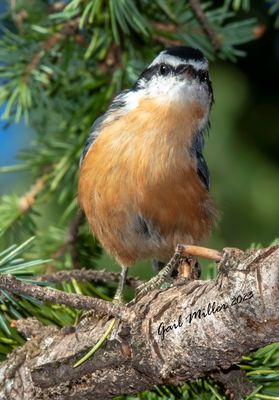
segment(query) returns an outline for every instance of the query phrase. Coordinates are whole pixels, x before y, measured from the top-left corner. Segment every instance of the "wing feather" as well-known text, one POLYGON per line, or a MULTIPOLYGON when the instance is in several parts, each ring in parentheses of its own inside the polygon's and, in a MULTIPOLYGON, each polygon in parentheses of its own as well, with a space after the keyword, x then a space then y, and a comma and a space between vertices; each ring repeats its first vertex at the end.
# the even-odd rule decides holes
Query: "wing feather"
POLYGON ((206 161, 205 160, 203 156, 204 139, 203 132, 198 132, 195 136, 192 144, 191 151, 192 156, 196 158, 197 162, 197 172, 199 177, 208 190, 210 189, 210 179, 209 172, 206 161))

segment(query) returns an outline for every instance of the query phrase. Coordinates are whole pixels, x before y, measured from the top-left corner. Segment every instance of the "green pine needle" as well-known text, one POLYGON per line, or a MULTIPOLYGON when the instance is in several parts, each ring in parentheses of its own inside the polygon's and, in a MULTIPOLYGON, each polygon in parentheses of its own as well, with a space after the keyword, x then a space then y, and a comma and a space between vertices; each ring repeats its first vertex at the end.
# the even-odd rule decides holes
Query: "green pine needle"
POLYGON ((73 366, 75 368, 79 366, 89 359, 103 344, 105 341, 110 335, 115 325, 116 321, 116 319, 112 319, 108 327, 101 338, 99 340, 92 348, 89 352, 84 355, 80 360, 76 362, 73 366))

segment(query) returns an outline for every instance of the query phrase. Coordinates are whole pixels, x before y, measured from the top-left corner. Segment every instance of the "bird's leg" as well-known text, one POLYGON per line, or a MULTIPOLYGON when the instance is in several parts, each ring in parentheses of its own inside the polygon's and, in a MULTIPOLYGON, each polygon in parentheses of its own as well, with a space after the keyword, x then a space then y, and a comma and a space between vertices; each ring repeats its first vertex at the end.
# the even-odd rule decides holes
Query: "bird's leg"
POLYGON ((160 261, 156 259, 153 259, 152 262, 152 268, 155 274, 156 274, 163 269, 166 264, 166 263, 160 261))
POLYGON ((147 283, 140 285, 137 289, 138 292, 134 300, 135 301, 139 300, 143 295, 152 290, 158 288, 165 282, 168 277, 170 277, 175 268, 178 266, 181 255, 185 247, 181 245, 177 245, 175 252, 172 258, 171 259, 159 273, 148 281, 147 283))
POLYGON ((128 271, 128 267, 122 266, 121 267, 121 272, 118 287, 114 296, 113 301, 113 302, 120 303, 124 304, 123 295, 123 291, 127 276, 128 271))
MULTIPOLYGON (((117 303, 124 304, 123 295, 123 291, 128 271, 128 267, 121 266, 121 273, 120 275, 118 287, 114 296, 113 301, 113 302, 117 303)), ((87 320, 91 317, 95 317, 97 315, 96 314, 95 310, 90 310, 85 312, 79 317, 78 322, 78 326, 82 320, 87 320)), ((102 316, 103 321, 106 321, 106 316, 102 316)))

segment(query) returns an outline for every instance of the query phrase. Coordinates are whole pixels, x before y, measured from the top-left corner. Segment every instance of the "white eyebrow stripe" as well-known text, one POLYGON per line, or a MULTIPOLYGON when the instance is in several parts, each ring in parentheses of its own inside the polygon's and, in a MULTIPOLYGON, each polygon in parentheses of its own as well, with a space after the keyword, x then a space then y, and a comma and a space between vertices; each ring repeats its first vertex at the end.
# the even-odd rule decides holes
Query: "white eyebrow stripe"
POLYGON ((149 66, 150 67, 162 63, 168 64, 174 67, 176 67, 182 64, 189 65, 193 66, 196 70, 208 70, 208 61, 205 59, 201 61, 190 59, 186 61, 184 59, 174 56, 169 55, 164 52, 161 52, 153 61, 149 66))

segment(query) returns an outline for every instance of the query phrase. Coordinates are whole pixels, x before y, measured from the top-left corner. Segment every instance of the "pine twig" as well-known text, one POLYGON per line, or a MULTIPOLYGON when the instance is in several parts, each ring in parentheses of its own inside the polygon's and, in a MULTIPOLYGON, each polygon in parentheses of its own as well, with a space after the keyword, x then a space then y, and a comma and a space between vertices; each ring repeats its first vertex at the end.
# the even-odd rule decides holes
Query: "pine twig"
MULTIPOLYGON (((95 270, 91 270, 83 268, 84 269, 79 269, 67 271, 61 271, 49 274, 45 274, 39 277, 38 281, 46 281, 50 282, 55 283, 71 281, 72 279, 76 279, 78 281, 87 281, 100 282, 118 282, 119 280, 120 273, 101 270, 97 271, 95 270)), ((138 278, 134 277, 128 277, 125 283, 133 288, 137 288, 142 282, 138 278)))
POLYGON ((222 257, 222 253, 216 250, 204 247, 192 245, 183 245, 182 244, 183 248, 181 255, 185 256, 189 255, 197 257, 201 257, 212 260, 216 261, 220 261, 222 257))
POLYGON ((11 275, 0 275, 0 288, 9 292, 21 295, 27 295, 38 300, 47 301, 57 304, 61 304, 78 309, 85 310, 95 310, 97 314, 108 315, 125 320, 127 317, 127 311, 125 307, 120 305, 91 297, 77 294, 68 293, 61 291, 23 282, 11 275))
POLYGON ((153 21, 153 26, 157 32, 153 37, 161 43, 168 46, 177 46, 182 45, 182 41, 177 39, 172 39, 168 37, 166 37, 160 34, 160 31, 163 31, 171 33, 176 33, 177 31, 177 25, 171 22, 166 23, 155 21, 154 23, 153 21))
POLYGON ((65 24, 61 31, 57 32, 52 35, 45 41, 41 45, 38 51, 36 51, 31 60, 31 61, 27 66, 24 74, 22 80, 27 83, 31 75, 33 70, 37 67, 47 51, 48 51, 52 48, 58 43, 62 40, 67 38, 71 34, 75 32, 78 28, 79 24, 79 18, 74 18, 76 19, 71 20, 65 24))
POLYGON ((204 32, 208 37, 213 47, 216 51, 220 49, 221 47, 221 42, 216 32, 212 27, 209 22, 207 17, 203 10, 199 0, 189 0, 189 4, 199 23, 204 32))
POLYGON ((34 203, 39 192, 43 189, 44 185, 44 180, 41 178, 39 178, 27 193, 22 196, 19 200, 19 207, 22 213, 23 214, 27 213, 32 207, 34 203))
POLYGON ((19 10, 17 10, 17 7, 16 0, 10 0, 9 5, 10 5, 11 15, 14 22, 19 31, 22 32, 23 30, 23 25, 24 19, 25 21, 28 16, 27 13, 23 8, 19 10))
POLYGON ((54 3, 53 3, 48 6, 50 13, 56 12, 60 12, 64 9, 67 4, 68 3, 66 3, 62 1, 54 3))
POLYGON ((51 257, 56 259, 63 256, 69 247, 72 259, 73 264, 73 268, 77 269, 81 268, 79 263, 78 258, 77 239, 80 227, 83 223, 85 219, 84 213, 83 213, 80 209, 69 225, 68 232, 66 235, 64 242, 60 245, 52 255, 53 256, 51 257))

